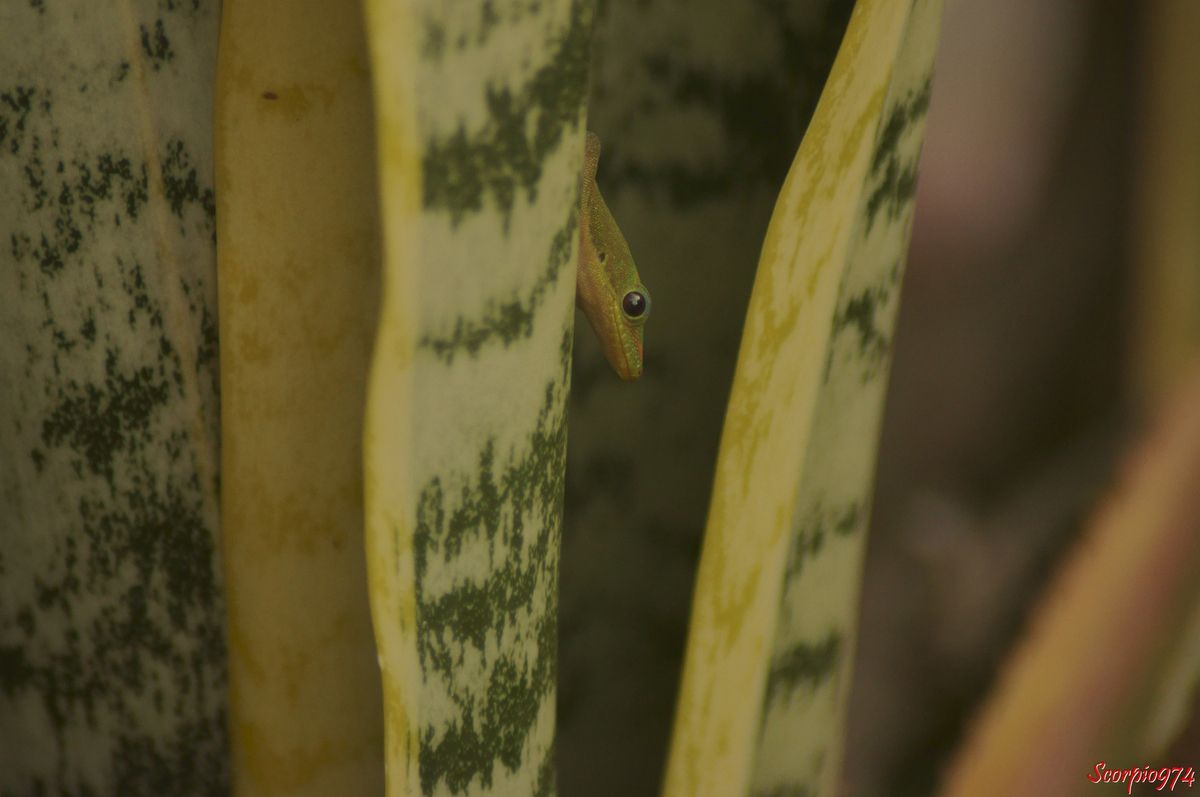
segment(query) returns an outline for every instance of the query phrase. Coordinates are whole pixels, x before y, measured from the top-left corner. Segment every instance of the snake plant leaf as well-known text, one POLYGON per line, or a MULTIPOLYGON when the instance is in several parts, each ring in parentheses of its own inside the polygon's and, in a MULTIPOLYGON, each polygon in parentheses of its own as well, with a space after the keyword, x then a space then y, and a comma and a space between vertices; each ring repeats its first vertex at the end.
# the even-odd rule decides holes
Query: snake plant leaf
POLYGON ((1195 484, 1200 480, 1200 372, 1192 372, 1125 467, 1120 483, 1100 510, 1061 574, 1055 579, 1026 636, 953 767, 941 795, 983 797, 1011 793, 1094 794, 1098 762, 1110 769, 1195 765, 1193 760, 1168 760, 1168 748, 1184 726, 1200 692, 1200 510, 1195 484))
POLYGON ((367 29, 375 83, 384 258, 383 301, 370 378, 364 447, 369 590, 383 677, 388 795, 553 794, 555 713, 557 576, 566 440, 565 412, 571 352, 577 224, 591 17, 591 0, 471 4, 368 0, 367 29))
POLYGON ((591 334, 576 335, 569 417, 568 476, 561 584, 560 703, 558 750, 560 788, 573 795, 648 794, 659 787, 682 663, 688 611, 721 427, 758 255, 774 203, 838 49, 854 2, 846 0, 749 0, 731 12, 727 0, 691 0, 687 3, 609 0, 597 7, 588 126, 605 142, 598 183, 630 244, 655 304, 647 329, 645 373, 635 386, 614 379, 591 334))
POLYGON ((831 74, 782 191, 763 246, 728 409, 698 579, 684 675, 665 788, 666 795, 833 794, 837 791, 871 484, 901 272, 908 241, 916 173, 941 14, 940 0, 859 0, 831 74))
POLYGON ((237 795, 369 795, 383 792, 381 692, 367 598, 363 533, 361 440, 370 349, 375 332, 378 236, 373 120, 362 8, 358 2, 226 0, 223 10, 218 73, 216 135, 222 415, 222 545, 229 621, 230 703, 234 790, 237 795))
POLYGON ((137 0, 120 4, 8 2, 0 16, 0 435, 0 795, 45 794, 220 795, 227 794, 225 627, 216 549, 218 513, 217 337, 212 160, 212 96, 219 8, 214 2, 167 3, 137 0))

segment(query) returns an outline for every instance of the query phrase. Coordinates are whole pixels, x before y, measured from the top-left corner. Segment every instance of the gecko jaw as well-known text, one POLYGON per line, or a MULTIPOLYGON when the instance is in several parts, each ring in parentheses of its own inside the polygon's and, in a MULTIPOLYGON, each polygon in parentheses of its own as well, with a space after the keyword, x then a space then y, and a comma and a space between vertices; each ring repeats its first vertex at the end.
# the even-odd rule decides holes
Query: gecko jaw
POLYGON ((643 371, 643 344, 640 338, 634 338, 634 346, 637 353, 636 366, 630 360, 629 349, 622 347, 622 357, 625 365, 624 369, 619 369, 619 375, 623 381, 633 382, 639 379, 643 371))

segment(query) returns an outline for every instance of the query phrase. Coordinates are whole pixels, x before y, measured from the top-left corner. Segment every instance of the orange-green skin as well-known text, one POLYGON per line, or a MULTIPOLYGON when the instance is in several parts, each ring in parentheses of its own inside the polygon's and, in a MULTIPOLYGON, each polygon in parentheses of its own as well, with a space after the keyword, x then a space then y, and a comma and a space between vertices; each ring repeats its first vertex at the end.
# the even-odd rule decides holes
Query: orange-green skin
POLYGON ((641 281, 626 241, 599 192, 595 180, 600 148, 599 138, 588 131, 582 180, 580 219, 581 240, 577 280, 576 303, 591 323, 609 363, 623 380, 632 381, 640 377, 643 369, 643 328, 650 311, 650 295, 641 281), (640 291, 646 298, 646 310, 640 317, 630 318, 622 309, 623 297, 630 291, 640 291))

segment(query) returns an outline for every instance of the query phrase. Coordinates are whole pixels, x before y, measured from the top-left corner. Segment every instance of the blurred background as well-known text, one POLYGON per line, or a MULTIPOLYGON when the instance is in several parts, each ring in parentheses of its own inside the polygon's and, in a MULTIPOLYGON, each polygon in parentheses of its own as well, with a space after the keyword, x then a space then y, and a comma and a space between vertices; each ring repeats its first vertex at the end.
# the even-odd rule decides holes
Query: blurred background
MULTIPOLYGON (((846 771, 852 794, 929 794, 1041 593, 1042 587, 1112 484, 1130 442, 1196 354, 1200 292, 1200 4, 1165 0, 1143 3, 1028 0, 951 0, 947 5, 919 182, 916 217, 886 405, 867 569, 846 771)), ((1183 762, 1200 763, 1199 745, 1183 762)))
MULTIPOLYGON (((930 795, 1049 577, 1108 488, 1131 439, 1196 356, 1200 328, 1200 5, 1194 0, 947 0, 880 452, 845 769, 850 795, 930 795)), ((720 422, 757 252, 773 203, 848 16, 851 2, 755 2, 734 16, 724 4, 697 2, 684 29, 657 24, 654 8, 678 3, 602 2, 597 23, 590 125, 606 143, 599 179, 655 297, 655 317, 647 331, 647 375, 634 391, 611 383, 587 335, 577 335, 561 605, 560 787, 564 795, 653 794, 658 789, 720 422), (687 229, 711 230, 704 242, 687 237, 687 229)))

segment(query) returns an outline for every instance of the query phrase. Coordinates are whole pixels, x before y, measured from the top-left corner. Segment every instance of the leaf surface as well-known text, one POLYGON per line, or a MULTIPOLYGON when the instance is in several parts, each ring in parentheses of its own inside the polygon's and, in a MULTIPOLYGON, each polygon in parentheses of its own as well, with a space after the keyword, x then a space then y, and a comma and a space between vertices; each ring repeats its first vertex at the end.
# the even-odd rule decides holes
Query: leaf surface
POLYGON ((0 389, 0 794, 222 795, 228 789, 224 607, 217 559, 218 481, 217 332, 211 132, 213 86, 219 7, 210 2, 63 4, 35 1, 6 4, 0 29, 0 389))
POLYGON ((693 608, 687 658, 665 788, 665 795, 834 794, 837 788, 872 479, 898 293, 910 227, 916 171, 941 12, 941 2, 922 0, 909 4, 860 0, 852 15, 837 60, 776 205, 760 258, 725 424, 693 608))
POLYGON ((369 355, 375 332, 379 262, 379 226, 370 84, 361 7, 357 2, 276 2, 272 0, 227 0, 223 7, 216 124, 218 181, 222 415, 222 531, 230 632, 231 724, 236 795, 369 795, 383 792, 382 703, 366 588, 362 494, 362 434, 369 355))
POLYGON ((553 794, 558 572, 566 443, 565 404, 568 389, 591 4, 588 0, 448 6, 439 2, 369 1, 368 32, 376 85, 384 254, 384 297, 371 374, 365 444, 368 559, 372 609, 383 670, 389 794, 553 794))

